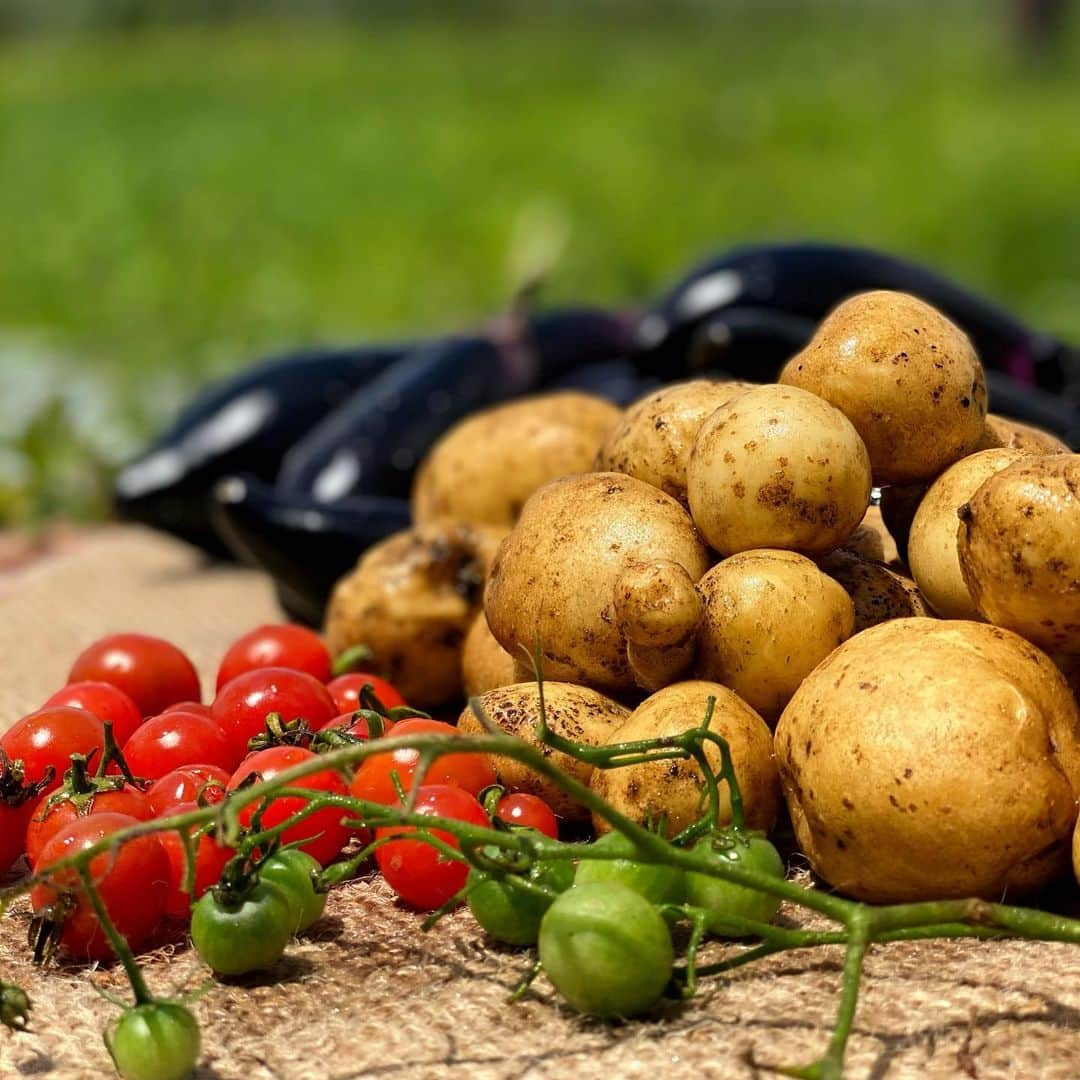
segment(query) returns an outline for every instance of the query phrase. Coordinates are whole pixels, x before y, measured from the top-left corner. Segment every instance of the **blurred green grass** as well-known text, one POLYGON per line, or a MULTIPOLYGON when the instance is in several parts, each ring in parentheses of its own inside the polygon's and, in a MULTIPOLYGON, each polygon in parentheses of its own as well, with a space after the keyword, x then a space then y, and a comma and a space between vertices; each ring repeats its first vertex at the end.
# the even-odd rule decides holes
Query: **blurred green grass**
POLYGON ((269 349, 303 342, 466 325, 506 302, 523 252, 553 231, 567 238, 547 296, 619 303, 650 297, 694 258, 743 239, 807 237, 849 240, 919 257, 996 297, 1044 329, 1080 339, 1080 124, 1080 31, 1074 18, 1054 57, 1037 63, 1010 40, 1002 7, 980 3, 869 3, 824 2, 584 9, 391 20, 242 22, 211 28, 177 27, 114 35, 58 34, 0 40, 0 431, 14 430, 0 447, 0 521, 103 512, 102 470, 176 410, 197 383, 269 349), (88 393, 96 403, 88 419, 80 402, 88 393))

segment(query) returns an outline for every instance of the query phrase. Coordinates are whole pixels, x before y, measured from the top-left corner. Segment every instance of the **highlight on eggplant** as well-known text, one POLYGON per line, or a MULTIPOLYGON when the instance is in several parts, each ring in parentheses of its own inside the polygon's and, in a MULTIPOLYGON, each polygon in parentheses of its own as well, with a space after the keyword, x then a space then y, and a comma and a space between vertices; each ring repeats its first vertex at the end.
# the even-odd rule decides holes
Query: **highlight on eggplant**
POLYGON ((361 387, 407 355, 414 347, 406 342, 306 350, 275 357, 247 369, 206 389, 184 408, 172 426, 142 455, 119 472, 114 485, 114 506, 119 517, 169 531, 217 556, 225 552, 210 519, 210 495, 215 482, 230 473, 245 472, 266 480, 273 479, 289 446, 361 387))
POLYGON ((733 308, 770 309, 817 323, 840 301, 855 293, 880 288, 911 292, 940 309, 968 333, 987 368, 1000 370, 1020 381, 1037 384, 1052 392, 1061 389, 1067 376, 1068 350, 1060 342, 1029 327, 991 301, 914 262, 862 247, 817 243, 747 245, 698 264, 640 319, 637 334, 642 366, 671 378, 688 371, 691 341, 698 328, 733 308))
POLYGON ((279 492, 251 477, 229 477, 218 482, 213 492, 212 515, 215 526, 232 554, 240 561, 262 569, 274 579, 280 603, 291 618, 313 625, 320 625, 326 603, 336 581, 350 570, 367 547, 410 526, 410 511, 407 499, 370 496, 345 500, 332 505, 319 503, 311 498, 279 492))

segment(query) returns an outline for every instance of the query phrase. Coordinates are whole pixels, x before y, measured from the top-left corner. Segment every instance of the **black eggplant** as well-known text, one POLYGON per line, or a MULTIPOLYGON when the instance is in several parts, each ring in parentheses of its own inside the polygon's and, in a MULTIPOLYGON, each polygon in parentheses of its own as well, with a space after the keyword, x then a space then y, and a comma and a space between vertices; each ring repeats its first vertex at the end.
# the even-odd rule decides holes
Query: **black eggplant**
POLYGON ((413 351, 413 344, 399 343, 311 350, 275 357, 208 388, 181 412, 176 421, 142 456, 119 472, 113 492, 118 516, 171 532, 217 555, 225 551, 210 522, 210 494, 215 483, 224 476, 242 471, 270 481, 276 474, 285 453, 295 441, 367 383, 413 351))
POLYGON ((804 317, 773 309, 757 307, 731 307, 705 322, 694 332, 688 349, 687 364, 690 370, 699 372, 720 369, 730 377, 754 381, 766 381, 773 378, 788 358, 801 349, 813 334, 816 323, 804 317))
MULTIPOLYGON (((1068 375, 1069 351, 1059 342, 1024 325, 1000 307, 921 265, 873 250, 818 243, 741 246, 698 265, 640 320, 637 336, 642 370, 655 372, 666 378, 676 378, 690 370, 692 337, 702 325, 732 309, 771 309, 816 323, 843 298, 860 291, 883 288, 912 292, 945 312, 970 335, 986 367, 1001 370, 1024 382, 1035 383, 1052 392, 1062 389, 1068 375)), ((776 371, 762 371, 756 377, 772 378, 776 371)))
POLYGON ((309 495, 323 503, 367 495, 408 497, 414 470, 428 450, 450 425, 477 409, 550 384, 581 365, 618 359, 630 345, 631 321, 596 309, 567 309, 548 312, 520 323, 511 316, 487 335, 449 337, 422 346, 383 372, 297 443, 284 458, 276 486, 283 493, 309 495))
POLYGON ((349 499, 330 506, 293 495, 285 496, 252 477, 234 477, 220 481, 215 487, 212 512, 214 523, 232 551, 245 562, 261 567, 274 579, 279 600, 290 617, 316 626, 321 622, 324 608, 335 582, 352 568, 365 548, 410 525, 409 505, 406 499, 370 497, 349 499))

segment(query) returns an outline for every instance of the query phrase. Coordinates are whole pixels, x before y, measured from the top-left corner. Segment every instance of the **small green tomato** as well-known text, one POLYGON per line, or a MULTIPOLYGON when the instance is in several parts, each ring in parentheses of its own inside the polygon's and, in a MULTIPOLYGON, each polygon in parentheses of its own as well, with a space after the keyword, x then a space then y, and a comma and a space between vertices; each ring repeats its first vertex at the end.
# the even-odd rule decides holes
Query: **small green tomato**
POLYGON ((322 867, 316 859, 300 849, 290 848, 276 852, 259 867, 259 877, 276 885, 286 894, 293 915, 292 926, 294 933, 302 933, 317 921, 323 913, 326 903, 326 893, 317 891, 316 882, 322 867))
MULTIPOLYGON (((469 891, 468 904, 471 912, 486 932, 495 940, 509 945, 531 945, 536 943, 542 919, 552 902, 549 898, 524 891, 474 868, 470 872, 468 882, 473 888, 469 891)), ((565 892, 574 882, 574 873, 569 861, 557 860, 550 862, 536 862, 527 875, 527 881, 559 893, 565 892)))
POLYGON ((550 981, 574 1008, 583 1013, 602 1018, 635 1016, 649 1010, 659 1001, 671 977, 675 956, 668 926, 655 907, 640 894, 618 883, 599 882, 573 886, 550 906, 541 924, 538 944, 540 961, 550 981))
MULTIPOLYGON (((732 917, 768 922, 777 914, 781 900, 769 894, 693 871, 686 873, 687 902, 703 909, 712 916, 707 923, 710 931, 721 936, 741 936, 724 923, 725 918, 732 917)), ((785 876, 785 867, 775 847, 764 836, 723 831, 703 838, 692 849, 695 854, 707 856, 720 865, 738 866, 782 880, 785 876)))
POLYGON ((581 885, 604 882, 621 884, 631 889, 657 905, 685 903, 686 897, 685 873, 676 867, 638 862, 633 857, 635 850, 633 842, 619 832, 610 832, 590 845, 591 850, 620 854, 626 857, 611 859, 591 859, 586 856, 580 860, 574 882, 581 885))
POLYGON ((275 884, 261 879, 243 900, 233 906, 226 906, 219 901, 213 889, 209 891, 194 905, 191 926, 192 941, 200 957, 219 975, 234 976, 268 968, 280 959, 292 935, 293 915, 287 895, 275 884))
POLYGON ((182 1080, 192 1072, 199 1057, 200 1045, 200 1032, 195 1018, 187 1008, 174 1002, 154 1001, 127 1009, 120 1018, 114 1030, 106 1036, 106 1043, 120 1076, 127 1080, 182 1080))

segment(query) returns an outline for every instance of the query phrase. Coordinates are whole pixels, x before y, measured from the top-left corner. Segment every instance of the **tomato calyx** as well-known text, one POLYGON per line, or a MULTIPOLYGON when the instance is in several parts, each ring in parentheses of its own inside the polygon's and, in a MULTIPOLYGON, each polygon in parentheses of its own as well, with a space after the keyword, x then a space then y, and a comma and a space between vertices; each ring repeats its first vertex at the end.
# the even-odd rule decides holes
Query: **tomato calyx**
POLYGON ((101 770, 92 776, 89 771, 91 761, 98 751, 95 747, 88 753, 71 755, 69 769, 65 772, 63 785, 48 796, 35 816, 41 820, 62 803, 69 802, 73 804, 79 817, 85 816, 92 808, 95 797, 102 793, 122 790, 129 783, 123 775, 102 775, 101 770))
POLYGON ((248 752, 253 753, 273 747, 282 746, 294 746, 307 747, 311 742, 314 734, 305 719, 301 717, 286 722, 278 712, 267 713, 264 731, 248 740, 248 752))
POLYGON ((14 1031, 25 1031, 29 1023, 29 1016, 32 1006, 30 998, 21 987, 0 981, 0 1024, 14 1031))
POLYGON ((43 776, 37 782, 27 782, 24 763, 21 759, 11 760, 0 747, 0 803, 11 808, 16 808, 39 796, 52 785, 56 772, 52 766, 47 767, 43 776))
POLYGON ((28 929, 28 943, 32 951, 32 961, 35 966, 48 966, 60 946, 65 924, 76 909, 77 905, 74 896, 69 892, 60 892, 52 903, 40 909, 33 914, 28 929))
POLYGON ((362 667, 369 666, 374 659, 374 654, 370 646, 359 644, 350 647, 341 652, 332 662, 331 673, 334 678, 350 673, 362 667))

